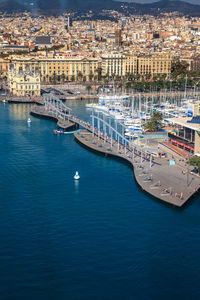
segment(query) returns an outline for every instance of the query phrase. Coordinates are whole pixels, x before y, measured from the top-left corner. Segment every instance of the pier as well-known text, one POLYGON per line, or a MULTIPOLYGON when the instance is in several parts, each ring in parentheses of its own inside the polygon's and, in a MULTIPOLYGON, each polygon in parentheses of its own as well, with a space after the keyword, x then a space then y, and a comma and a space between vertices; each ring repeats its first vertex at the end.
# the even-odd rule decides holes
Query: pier
POLYGON ((82 127, 83 130, 74 134, 75 138, 79 143, 92 150, 100 153, 106 156, 117 157, 130 163, 133 168, 134 175, 137 182, 143 190, 158 199, 178 207, 183 206, 193 195, 199 191, 200 187, 200 179, 197 175, 189 173, 189 169, 184 173, 183 170, 188 168, 187 162, 183 159, 181 164, 171 165, 168 158, 159 158, 156 149, 151 149, 146 146, 141 146, 136 142, 125 138, 123 124, 117 121, 112 122, 110 117, 100 113, 96 115, 92 111, 92 124, 82 120, 72 114, 71 109, 66 106, 56 97, 52 95, 46 95, 44 101, 45 106, 33 106, 31 112, 34 115, 55 119, 58 121, 58 126, 67 129, 82 127))

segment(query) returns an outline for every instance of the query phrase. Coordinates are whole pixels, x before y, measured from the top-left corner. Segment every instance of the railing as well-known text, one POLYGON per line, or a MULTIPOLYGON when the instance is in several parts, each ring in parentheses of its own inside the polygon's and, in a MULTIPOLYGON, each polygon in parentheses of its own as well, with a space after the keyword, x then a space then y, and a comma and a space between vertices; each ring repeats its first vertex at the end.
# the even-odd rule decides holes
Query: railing
MULTIPOLYGON (((118 151, 121 145, 120 140, 121 138, 122 144, 125 150, 125 155, 128 151, 132 152, 135 149, 141 153, 141 158, 143 153, 145 153, 152 156, 152 152, 151 149, 145 148, 138 145, 127 139, 117 129, 116 123, 114 128, 111 124, 111 122, 108 123, 103 116, 101 118, 98 113, 98 116, 92 115, 92 126, 90 123, 83 120, 69 113, 71 109, 65 105, 62 101, 52 94, 49 94, 44 96, 44 103, 46 108, 49 112, 54 114, 57 118, 70 121, 78 124, 92 133, 102 139, 106 142, 110 143, 112 149, 113 144, 116 142, 118 146, 118 151), (103 133, 100 129, 101 122, 104 129, 103 133), (97 129, 94 125, 94 120, 98 121, 97 122, 97 129), (113 132, 115 135, 115 140, 113 137, 113 132)), ((123 128, 124 124, 119 123, 123 128)))

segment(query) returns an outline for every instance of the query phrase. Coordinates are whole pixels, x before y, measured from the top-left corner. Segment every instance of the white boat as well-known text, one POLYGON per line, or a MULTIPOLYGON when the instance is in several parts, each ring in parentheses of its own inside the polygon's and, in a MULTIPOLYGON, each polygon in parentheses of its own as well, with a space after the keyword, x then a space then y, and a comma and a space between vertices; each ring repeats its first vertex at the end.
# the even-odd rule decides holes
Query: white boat
POLYGON ((135 131, 142 132, 143 130, 142 126, 140 125, 136 126, 138 125, 134 125, 132 126, 128 126, 128 130, 126 131, 135 131))
POLYGON ((80 178, 79 173, 78 175, 78 171, 76 171, 74 178, 75 180, 79 180, 80 178))
POLYGON ((119 101, 129 100, 130 98, 129 96, 115 95, 99 95, 98 98, 100 103, 103 102, 109 102, 118 100, 119 101))
POLYGON ((31 119, 29 118, 28 117, 27 123, 31 123, 31 119))
POLYGON ((128 120, 124 121, 124 125, 126 126, 139 124, 140 126, 141 124, 141 120, 139 119, 131 119, 133 120, 128 120))
POLYGON ((124 116, 122 114, 118 113, 114 114, 113 113, 113 117, 118 120, 123 120, 124 118, 124 116))
POLYGON ((3 103, 6 103, 6 101, 7 100, 3 99, 3 103))

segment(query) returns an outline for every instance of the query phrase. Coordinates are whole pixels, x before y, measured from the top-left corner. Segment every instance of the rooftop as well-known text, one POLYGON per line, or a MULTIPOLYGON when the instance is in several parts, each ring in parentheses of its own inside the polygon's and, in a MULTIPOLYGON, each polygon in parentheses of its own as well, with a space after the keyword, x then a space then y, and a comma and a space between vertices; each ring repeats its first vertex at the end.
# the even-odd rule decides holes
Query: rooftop
POLYGON ((179 118, 173 118, 167 119, 169 123, 170 123, 182 126, 196 131, 200 132, 200 124, 196 123, 189 123, 187 122, 192 120, 192 118, 190 117, 181 117, 179 118))

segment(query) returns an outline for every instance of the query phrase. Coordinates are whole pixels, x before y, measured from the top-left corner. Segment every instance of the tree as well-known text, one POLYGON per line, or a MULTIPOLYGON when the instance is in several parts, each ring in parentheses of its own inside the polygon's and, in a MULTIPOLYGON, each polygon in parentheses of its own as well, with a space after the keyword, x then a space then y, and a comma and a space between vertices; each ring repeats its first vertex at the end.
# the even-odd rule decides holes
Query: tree
POLYGON ((185 77, 186 73, 187 75, 188 64, 184 62, 178 61, 176 61, 172 63, 171 73, 173 78, 181 77, 185 77))
POLYGON ((146 79, 146 80, 150 80, 151 76, 151 74, 149 73, 145 75, 146 79))
POLYGON ((83 76, 82 72, 80 71, 79 70, 77 77, 79 81, 79 79, 82 80, 83 76))
POLYGON ((64 83, 65 79, 66 78, 64 73, 62 73, 61 78, 64 83))
POLYGON ((94 75, 91 71, 89 75, 89 80, 91 81, 93 79, 94 75))
POLYGON ((200 172, 200 157, 198 156, 193 156, 189 161, 189 165, 197 167, 199 172, 200 172))
POLYGON ((151 120, 147 121, 148 122, 144 125, 144 129, 147 131, 158 131, 158 130, 161 125, 162 120, 163 118, 162 119, 162 114, 159 112, 154 111, 151 117, 151 120))
POLYGON ((54 72, 52 78, 55 83, 56 80, 56 74, 54 70, 54 72))
POLYGON ((92 88, 89 84, 87 87, 86 85, 86 90, 88 93, 89 94, 91 93, 89 92, 93 89, 92 88))
POLYGON ((98 81, 101 81, 102 75, 102 68, 98 67, 95 71, 96 74, 97 72, 97 77, 98 81))

